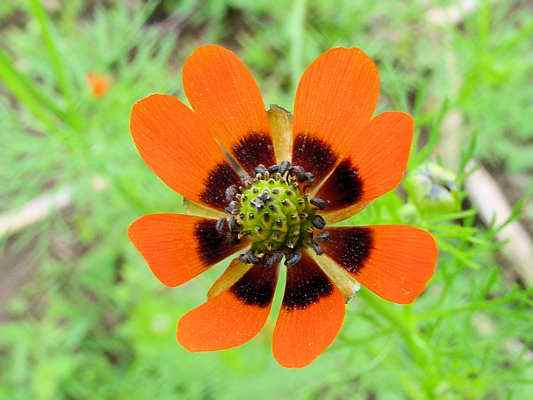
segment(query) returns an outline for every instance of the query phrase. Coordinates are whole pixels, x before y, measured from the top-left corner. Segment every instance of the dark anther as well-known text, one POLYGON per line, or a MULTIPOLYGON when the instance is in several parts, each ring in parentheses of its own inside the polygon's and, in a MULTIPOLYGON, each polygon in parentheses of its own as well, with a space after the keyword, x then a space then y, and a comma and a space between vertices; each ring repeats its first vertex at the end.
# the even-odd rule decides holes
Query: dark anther
POLYGON ((272 199, 271 198, 269 191, 266 188, 261 195, 259 197, 260 200, 266 203, 267 202, 272 199))
POLYGON ((280 226, 280 228, 283 224, 282 220, 281 219, 277 219, 276 221, 276 225, 280 226))
POLYGON ((266 223, 267 222, 270 220, 270 216, 268 212, 267 214, 266 211, 263 215, 263 219, 266 223))
POLYGON ((294 252, 288 255, 285 260, 285 265, 288 267, 292 266, 296 264, 300 261, 302 257, 301 252, 297 251, 294 251, 294 252))
POLYGON ((278 172, 282 175, 289 171, 291 165, 289 161, 283 160, 279 165, 279 170, 278 172))
POLYGON ((238 226, 236 218, 233 216, 231 216, 228 220, 228 226, 231 232, 234 232, 238 230, 238 226))
POLYGON ((303 174, 305 171, 303 167, 296 165, 292 165, 290 169, 290 172, 296 175, 301 174, 303 174))
POLYGON ((311 173, 309 172, 305 172, 304 175, 306 180, 310 182, 313 182, 315 180, 315 176, 311 173))
POLYGON ((248 216, 249 219, 254 219, 255 215, 254 213, 249 213, 248 216))
POLYGON ((322 232, 320 233, 314 237, 314 240, 317 242, 321 242, 326 241, 330 239, 330 233, 328 232, 322 232))
POLYGON ((259 189, 257 187, 253 187, 252 191, 254 194, 258 194, 259 193, 259 189))
POLYGON ((240 239, 244 237, 249 235, 251 233, 248 231, 242 231, 238 233, 237 238, 240 239))
POLYGON ((293 192, 289 190, 287 190, 285 194, 288 196, 292 196, 293 194, 293 192))
POLYGON ((289 203, 287 199, 283 199, 285 200, 282 200, 281 204, 284 206, 288 206, 289 204, 289 203))
POLYGON ((310 203, 320 209, 324 209, 327 205, 327 201, 317 197, 315 197, 310 200, 310 203))
POLYGON ((225 191, 225 197, 228 202, 232 201, 239 190, 237 186, 236 185, 232 185, 228 187, 227 187, 225 191))
POLYGON ((272 190, 272 192, 274 195, 278 195, 280 193, 279 189, 276 188, 272 190))
POLYGON ((258 197, 251 201, 251 203, 256 209, 257 210, 261 209, 263 207, 264 203, 261 199, 262 198, 258 197))
POLYGON ((268 255, 265 256, 265 261, 264 263, 266 267, 272 267, 280 261, 283 256, 283 253, 279 252, 275 252, 270 255, 266 256, 268 255))
POLYGON ((247 251, 239 256, 240 261, 244 263, 254 264, 258 262, 259 260, 257 256, 250 250, 247 251))
POLYGON ((257 226, 255 227, 255 231, 259 233, 260 232, 264 229, 261 228, 263 227, 257 226))
POLYGON ((323 254, 323 251, 320 245, 314 241, 312 241, 310 245, 317 255, 319 255, 323 254))
POLYGON ((297 181, 301 183, 306 181, 307 179, 307 178, 304 172, 300 173, 297 173, 296 175, 297 181))
POLYGON ((322 229, 325 227, 326 223, 323 217, 319 215, 315 215, 312 221, 313 226, 317 228, 318 229, 322 229))
POLYGON ((269 207, 270 210, 274 212, 276 212, 277 208, 274 206, 276 205, 270 204, 269 207))
POLYGON ((224 228, 226 221, 226 219, 225 218, 221 218, 217 220, 215 227, 216 231, 220 234, 224 233, 224 228))
POLYGON ((268 172, 268 170, 263 164, 259 164, 259 165, 255 167, 254 171, 256 175, 259 174, 263 174, 267 172, 268 172))
POLYGON ((234 215, 238 214, 239 210, 239 206, 237 202, 235 201, 231 201, 227 207, 225 209, 226 212, 230 214, 234 215))
POLYGON ((279 171, 279 165, 273 165, 267 169, 271 173, 275 173, 279 171))

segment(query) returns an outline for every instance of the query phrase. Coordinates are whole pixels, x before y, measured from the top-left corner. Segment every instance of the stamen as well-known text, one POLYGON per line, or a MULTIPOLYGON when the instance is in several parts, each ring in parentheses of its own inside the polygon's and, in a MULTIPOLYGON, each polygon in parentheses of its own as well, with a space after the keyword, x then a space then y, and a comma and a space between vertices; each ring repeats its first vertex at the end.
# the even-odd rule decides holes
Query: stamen
POLYGON ((240 255, 239 258, 241 262, 246 263, 254 264, 258 262, 259 262, 259 258, 250 250, 248 250, 248 251, 240 255))
POLYGON ((238 187, 236 185, 232 185, 225 189, 225 198, 228 202, 232 201, 239 191, 238 187))
POLYGON ((226 222, 226 220, 225 218, 221 218, 217 220, 215 227, 216 231, 220 234, 223 234, 224 232, 224 226, 226 222))
POLYGON ((328 232, 322 232, 315 236, 314 240, 317 242, 321 242, 326 241, 330 239, 330 233, 328 232))
POLYGON ((264 203, 259 197, 258 197, 251 201, 251 203, 257 210, 258 211, 263 207, 264 203))
POLYGON ((315 197, 310 200, 310 203, 320 209, 324 209, 327 205, 327 201, 317 197, 315 197))
POLYGON ((285 160, 286 161, 282 161, 279 165, 279 171, 278 169, 279 174, 283 175, 287 172, 288 172, 291 166, 290 162, 285 160))
POLYGON ((309 172, 305 172, 304 175, 306 180, 310 182, 313 182, 315 180, 315 176, 311 173, 309 172))
POLYGON ((299 251, 294 251, 294 252, 287 256, 285 260, 285 265, 288 267, 290 267, 296 264, 301 260, 302 256, 301 252, 299 251))
POLYGON ((270 255, 266 256, 265 266, 270 267, 274 266, 276 264, 280 261, 283 256, 283 253, 281 252, 275 252, 270 255))
POLYGON ((310 245, 317 255, 319 255, 323 254, 323 251, 320 245, 314 241, 313 240, 310 244, 310 245))
POLYGON ((270 167, 269 167, 268 171, 271 173, 275 173, 279 171, 279 165, 274 165, 270 167))
POLYGON ((225 209, 226 212, 233 215, 237 215, 239 212, 239 206, 237 202, 235 201, 231 201, 227 207, 225 209))
POLYGON ((237 229, 238 226, 236 218, 233 216, 231 216, 228 220, 228 226, 231 232, 235 232, 239 229, 237 229))
POLYGON ((312 221, 313 226, 317 228, 318 229, 323 229, 325 226, 325 221, 323 217, 319 215, 315 215, 312 221))
POLYGON ((262 164, 261 164, 256 167, 255 167, 254 171, 256 175, 261 174, 267 173, 268 171, 268 169, 262 164))

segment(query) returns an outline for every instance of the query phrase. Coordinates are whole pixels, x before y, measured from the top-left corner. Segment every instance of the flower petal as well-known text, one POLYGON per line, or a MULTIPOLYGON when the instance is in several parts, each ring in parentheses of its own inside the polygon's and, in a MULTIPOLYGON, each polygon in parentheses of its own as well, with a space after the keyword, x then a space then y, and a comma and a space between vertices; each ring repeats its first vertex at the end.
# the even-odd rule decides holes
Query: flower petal
POLYGON ((399 184, 405 172, 412 140, 413 128, 413 119, 409 114, 398 112, 385 112, 373 118, 369 126, 353 138, 347 157, 343 159, 319 189, 317 196, 328 201, 327 208, 322 212, 328 223, 334 223, 350 216, 376 198, 393 189, 399 184))
POLYGON ((258 164, 269 166, 275 163, 274 147, 270 131, 266 110, 258 87, 253 77, 246 67, 233 52, 222 47, 214 45, 207 45, 196 49, 186 62, 183 68, 183 80, 185 92, 193 108, 208 122, 210 130, 221 143, 232 152, 244 169, 251 173, 258 164))
MULTIPOLYGON (((205 303, 186 314, 179 322, 177 332, 177 340, 190 351, 211 351, 225 349, 241 345, 254 337, 263 326, 269 314, 277 280, 278 266, 268 267, 258 264, 251 268, 235 283, 228 289, 210 299, 205 303)), ((241 266, 246 269, 246 264, 241 266)))
POLYGON ((403 225, 378 225, 366 227, 342 227, 325 229, 331 235, 329 240, 321 243, 324 253, 344 268, 360 283, 384 299, 397 303, 404 304, 411 303, 422 293, 434 272, 438 251, 436 244, 431 234, 421 229, 403 225))
POLYGON ((163 284, 172 287, 179 285, 188 281, 245 246, 245 242, 230 243, 225 234, 216 231, 216 219, 210 219, 185 215, 171 214, 152 214, 140 217, 129 226, 128 233, 130 239, 145 259, 152 271, 163 284))
POLYGON ((379 81, 377 69, 371 59, 361 49, 351 48, 334 48, 322 54, 307 68, 302 77, 297 90, 294 109, 293 141, 293 163, 301 166, 315 175, 317 183, 329 173, 341 155, 348 151, 350 139, 368 125, 379 95, 379 81))
POLYGON ((295 368, 306 366, 322 353, 333 341, 337 335, 343 323, 345 308, 345 298, 328 277, 321 269, 308 255, 303 255, 301 262, 287 269, 287 281, 281 309, 274 332, 273 341, 273 355, 282 366, 295 368))
POLYGON ((131 115, 130 126, 133 139, 142 158, 159 177, 169 186, 177 192, 194 201, 202 203, 218 209, 223 209, 227 203, 225 197, 225 189, 233 184, 240 185, 240 178, 225 160, 222 152, 211 136, 202 119, 173 96, 154 94, 137 102, 133 107, 131 115))

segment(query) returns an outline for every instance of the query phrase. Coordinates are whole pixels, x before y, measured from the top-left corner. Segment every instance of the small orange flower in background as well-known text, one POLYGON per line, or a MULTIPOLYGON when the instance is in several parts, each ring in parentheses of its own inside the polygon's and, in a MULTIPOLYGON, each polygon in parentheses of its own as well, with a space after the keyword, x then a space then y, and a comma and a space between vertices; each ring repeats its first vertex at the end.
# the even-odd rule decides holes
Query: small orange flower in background
POLYGON ((213 351, 242 345, 258 333, 268 318, 282 260, 287 268, 286 287, 272 342, 274 358, 284 367, 302 367, 310 363, 333 342, 343 323, 346 302, 353 294, 358 282, 384 299, 401 304, 411 303, 425 288, 435 269, 437 250, 434 239, 426 231, 403 225, 349 226, 328 226, 349 217, 373 200, 396 187, 405 173, 412 138, 413 121, 410 115, 400 112, 385 112, 373 117, 379 93, 378 72, 372 60, 359 49, 334 48, 324 53, 307 68, 297 89, 293 115, 276 105, 266 110, 259 90, 251 74, 233 52, 215 45, 206 45, 198 49, 188 58, 183 69, 184 88, 192 110, 174 96, 152 94, 133 105, 130 125, 133 139, 142 158, 165 183, 190 201, 196 215, 163 213, 143 216, 130 225, 129 237, 162 283, 171 287, 183 284, 222 260, 237 253, 227 269, 209 290, 206 302, 188 313, 178 322, 177 340, 190 351, 213 351))
POLYGON ((111 85, 111 79, 106 75, 100 74, 92 72, 86 73, 86 79, 91 95, 97 98, 102 97, 107 93, 111 85))

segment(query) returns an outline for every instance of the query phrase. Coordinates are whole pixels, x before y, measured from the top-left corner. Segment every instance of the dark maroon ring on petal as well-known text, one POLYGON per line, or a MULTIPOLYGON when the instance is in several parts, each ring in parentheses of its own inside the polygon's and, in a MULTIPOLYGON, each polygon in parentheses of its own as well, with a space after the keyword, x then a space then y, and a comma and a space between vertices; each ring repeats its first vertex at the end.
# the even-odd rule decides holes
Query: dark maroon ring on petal
POLYGON ((293 164, 300 166, 307 171, 311 172, 314 176, 317 183, 329 173, 337 161, 338 157, 334 152, 329 144, 318 138, 305 133, 301 133, 296 135, 293 146, 293 164))
POLYGON ((324 230, 330 234, 329 239, 321 243, 321 245, 325 253, 350 273, 357 273, 360 269, 364 267, 364 263, 368 258, 372 250, 373 242, 372 230, 367 227, 350 227, 348 228, 332 228, 324 230))
POLYGON ((304 253, 301 260, 295 265, 288 268, 287 273, 287 281, 283 300, 282 307, 289 310, 298 309, 304 309, 318 302, 321 298, 329 296, 333 293, 333 284, 331 281, 314 260, 304 253))
POLYGON ((357 170, 349 159, 343 159, 337 166, 330 176, 326 179, 316 196, 328 202, 324 208, 327 211, 332 211, 344 208, 355 204, 363 198, 363 181, 357 170))
POLYGON ((274 294, 277 281, 278 271, 277 264, 273 266, 266 266, 262 264, 256 264, 237 281, 229 290, 242 302, 248 305, 258 306, 262 308, 267 307, 271 304, 274 294))
POLYGON ((243 168, 249 173, 253 175, 255 168, 259 165, 269 166, 275 164, 276 161, 272 139, 269 133, 252 132, 240 139, 240 141, 232 146, 233 153, 243 168))
POLYGON ((198 222, 194 229, 194 235, 197 240, 197 253, 206 265, 212 265, 224 259, 235 252, 242 246, 239 242, 235 242, 227 232, 228 227, 225 227, 221 230, 217 230, 217 220, 213 219, 203 219, 198 222))
POLYGON ((218 209, 222 210, 227 206, 228 202, 226 195, 226 189, 233 185, 238 186, 241 184, 241 180, 237 173, 233 169, 228 162, 224 161, 215 166, 209 173, 204 184, 205 188, 200 197, 205 203, 218 209))

